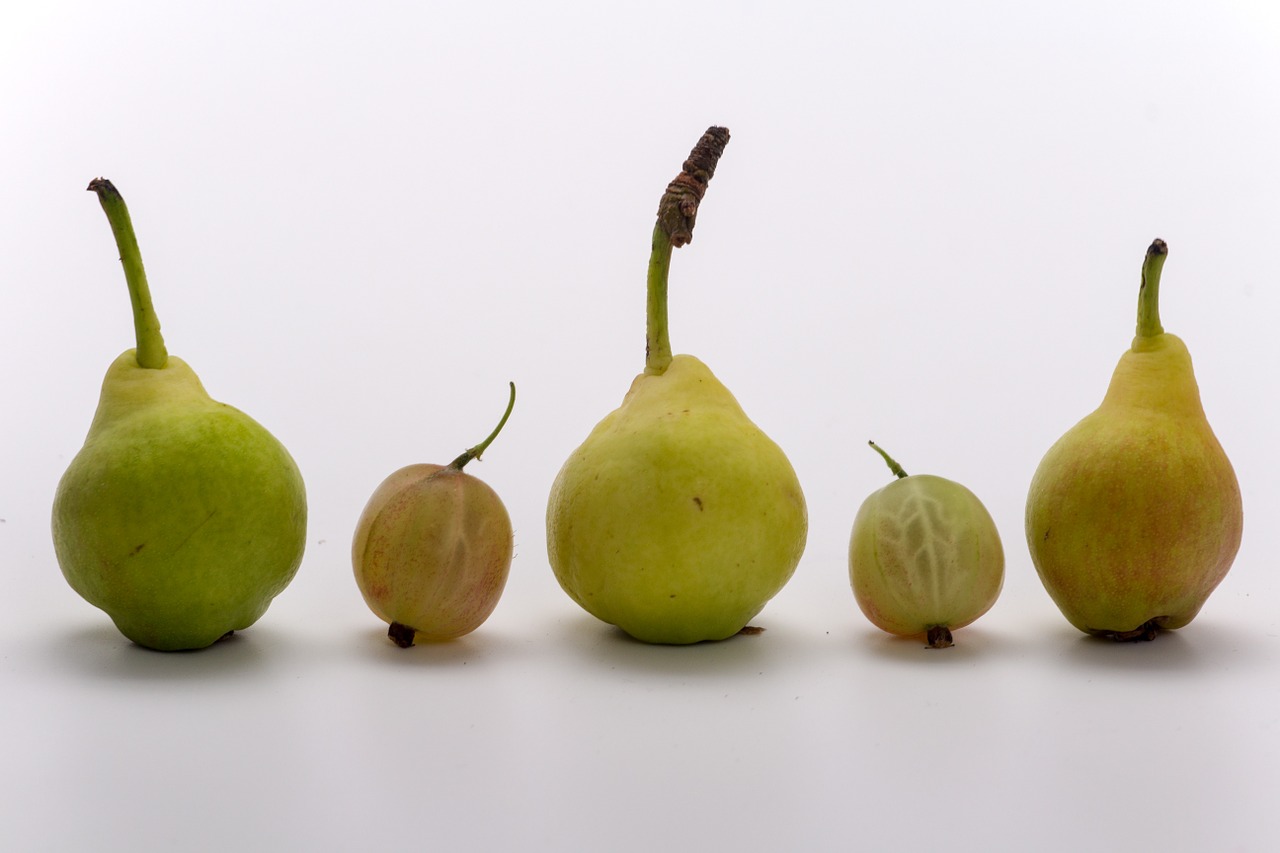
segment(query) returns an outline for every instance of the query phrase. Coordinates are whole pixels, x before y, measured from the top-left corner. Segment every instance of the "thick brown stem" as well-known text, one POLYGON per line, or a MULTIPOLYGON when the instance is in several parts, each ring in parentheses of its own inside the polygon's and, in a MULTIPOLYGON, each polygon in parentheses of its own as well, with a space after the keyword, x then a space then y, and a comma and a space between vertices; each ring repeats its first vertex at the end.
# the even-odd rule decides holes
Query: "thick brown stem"
POLYGON ((683 164, 681 173, 669 184, 659 204, 658 221, 673 247, 678 248, 691 241, 698 208, 730 136, 728 128, 713 126, 706 131, 683 164))
POLYGON ((698 208, 729 138, 729 130, 714 125, 704 133, 683 164, 681 173, 670 182, 661 199, 653 232, 651 252, 647 278, 646 324, 646 355, 645 374, 662 376, 673 359, 668 328, 668 276, 673 249, 691 242, 698 208))

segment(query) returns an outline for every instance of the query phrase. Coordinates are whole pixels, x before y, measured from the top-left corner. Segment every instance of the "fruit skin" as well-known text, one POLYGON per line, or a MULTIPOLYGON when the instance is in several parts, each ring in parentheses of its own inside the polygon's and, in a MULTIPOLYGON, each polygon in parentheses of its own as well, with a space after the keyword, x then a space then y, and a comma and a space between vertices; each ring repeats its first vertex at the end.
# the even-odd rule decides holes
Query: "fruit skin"
POLYGON ((966 626, 988 611, 997 599, 1003 585, 1004 553, 994 520, 979 499, 962 484, 927 473, 898 479, 868 496, 855 517, 849 548, 850 582, 859 607, 871 622, 888 633, 907 637, 924 636, 934 627, 953 630, 966 626))
POLYGON ((1241 494, 1234 470, 1205 417, 1189 353, 1177 335, 1135 336, 1132 348, 1121 357, 1102 404, 1054 444, 1039 465, 1031 483, 1026 510, 1026 533, 1032 559, 1049 594, 1072 625, 1087 633, 1123 639, 1149 637, 1155 628, 1176 629, 1189 623, 1230 568, 1241 542, 1243 523, 1241 494))
POLYGON ((109 614, 123 635, 141 645, 158 650, 197 649, 254 623, 297 572, 305 548, 306 504, 303 480, 289 453, 271 434, 243 412, 210 398, 189 365, 170 355, 164 368, 139 368, 133 348, 120 355, 106 372, 98 407, 85 442, 60 481, 55 494, 52 523, 55 552, 65 578, 80 595, 109 614))
POLYGON ((415 638, 428 641, 450 640, 465 635, 481 625, 495 609, 506 583, 513 555, 514 539, 510 518, 499 496, 484 482, 452 466, 419 463, 402 468, 385 479, 370 498, 358 522, 352 548, 353 567, 361 593, 371 610, 390 625, 410 628, 407 645, 415 638))
POLYGON ((700 360, 688 355, 676 355, 662 375, 637 375, 621 406, 601 421, 564 464, 552 487, 546 518, 550 564, 564 590, 588 612, 646 642, 677 644, 724 639, 740 631, 787 582, 799 562, 807 537, 807 510, 799 482, 783 451, 749 420, 733 396, 700 360))

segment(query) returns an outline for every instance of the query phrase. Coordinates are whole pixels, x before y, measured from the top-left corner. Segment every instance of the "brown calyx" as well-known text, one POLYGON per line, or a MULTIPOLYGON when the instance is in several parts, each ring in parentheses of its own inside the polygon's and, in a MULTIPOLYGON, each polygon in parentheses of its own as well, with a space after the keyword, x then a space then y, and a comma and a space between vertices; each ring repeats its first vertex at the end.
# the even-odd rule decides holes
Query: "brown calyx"
POLYGON ((954 646, 952 635, 948 627, 940 625, 929 627, 926 634, 927 647, 933 649, 948 648, 954 646))
POLYGON ((399 622, 394 622, 389 625, 388 634, 389 639, 401 648, 408 648, 414 645, 416 630, 399 622))
POLYGON ((1148 642, 1154 640, 1160 631, 1159 620, 1157 617, 1146 622, 1134 629, 1125 631, 1114 631, 1100 630, 1093 633, 1097 636, 1120 642, 1148 642))

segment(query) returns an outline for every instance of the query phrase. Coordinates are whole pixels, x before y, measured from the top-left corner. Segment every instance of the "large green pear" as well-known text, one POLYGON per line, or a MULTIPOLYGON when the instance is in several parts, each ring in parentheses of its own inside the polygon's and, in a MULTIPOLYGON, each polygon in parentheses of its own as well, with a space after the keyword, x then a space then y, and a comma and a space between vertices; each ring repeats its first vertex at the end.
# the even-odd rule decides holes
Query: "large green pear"
POLYGON ((796 568, 806 542, 807 514, 801 487, 784 452, 747 417, 733 396, 700 360, 688 355, 676 355, 663 375, 637 375, 621 406, 601 421, 565 463, 553 485, 547 517, 549 559, 562 586, 586 611, 642 640, 661 643, 686 643, 727 638, 742 629, 784 585, 796 568))
POLYGON ((601 421, 565 463, 552 486, 547 511, 548 559, 562 587, 584 610, 646 642, 677 644, 723 639, 739 632, 790 579, 804 550, 807 531, 806 505, 795 472, 781 449, 748 418, 733 396, 700 360, 688 355, 672 355, 667 328, 667 278, 672 249, 691 240, 696 209, 729 134, 724 128, 710 128, 664 196, 654 234, 648 284, 648 340, 645 371, 634 380, 621 406, 601 421))
POLYGON ((127 210, 111 182, 98 178, 89 188, 97 191, 117 238, 133 300, 138 346, 123 353, 108 369, 87 438, 57 486, 51 524, 57 559, 69 584, 91 603, 108 613, 123 634, 140 645, 162 650, 199 649, 254 623, 295 575, 305 546, 306 502, 302 477, 286 449, 265 429, 242 411, 211 399, 192 369, 180 359, 168 355, 159 332, 127 210))
POLYGON ((1137 336, 1119 361, 1101 405, 1058 440, 1043 458, 1031 482, 1026 508, 1026 534, 1033 562, 1048 592, 1070 622, 1084 632, 1119 639, 1152 639, 1160 629, 1176 629, 1189 623, 1230 568, 1241 542, 1243 523, 1241 492, 1232 466, 1205 416, 1188 349, 1177 336, 1163 332, 1158 313, 1158 284, 1168 247, 1159 239, 1152 244, 1144 264, 1137 336))

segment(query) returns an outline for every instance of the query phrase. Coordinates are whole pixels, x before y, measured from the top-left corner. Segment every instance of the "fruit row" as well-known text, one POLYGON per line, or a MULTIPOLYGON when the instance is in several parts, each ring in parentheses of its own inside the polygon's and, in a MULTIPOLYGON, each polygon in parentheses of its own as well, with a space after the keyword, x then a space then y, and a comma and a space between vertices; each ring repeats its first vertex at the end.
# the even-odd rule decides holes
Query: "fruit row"
MULTIPOLYGON (((646 363, 618 409, 606 416, 566 461, 551 488, 546 517, 548 559, 565 593, 590 613, 646 642, 680 644, 723 639, 740 632, 791 577, 806 546, 807 509, 798 478, 783 451, 757 427, 707 367, 691 355, 673 355, 667 329, 667 286, 673 250, 690 242, 699 207, 730 134, 714 126, 704 134, 660 200, 648 276, 646 363)), ((123 634, 141 645, 166 650, 201 648, 254 623, 292 579, 303 557, 307 501, 301 474, 285 448, 247 414, 209 397, 193 370, 166 350, 127 207, 110 180, 91 181, 117 241, 133 308, 136 344, 109 367, 87 439, 56 488, 52 529, 57 559, 71 587, 110 616, 123 634)), ((1156 239, 1143 259, 1136 337, 1119 361, 1103 403, 1051 447, 1034 474, 1026 507, 1026 543, 1045 587, 1070 622, 1084 632, 1121 640, 1146 639, 1188 623, 1229 569, 1242 539, 1242 501, 1234 470, 1205 419, 1187 347, 1160 325, 1157 291, 1168 248, 1156 239)), ((357 524, 352 549, 353 568, 364 599, 398 645, 454 639, 477 628, 490 615, 503 591, 513 554, 512 523, 498 494, 463 469, 498 437, 516 402, 513 383, 506 411, 491 435, 447 465, 411 465, 393 473, 374 491, 357 524)), ((850 580, 859 606, 872 623, 893 634, 922 637, 934 648, 952 645, 952 633, 988 611, 1003 586, 1004 552, 994 523, 978 497, 958 483, 931 475, 910 476, 875 444, 897 479, 868 497, 855 517, 849 551, 850 580)))

